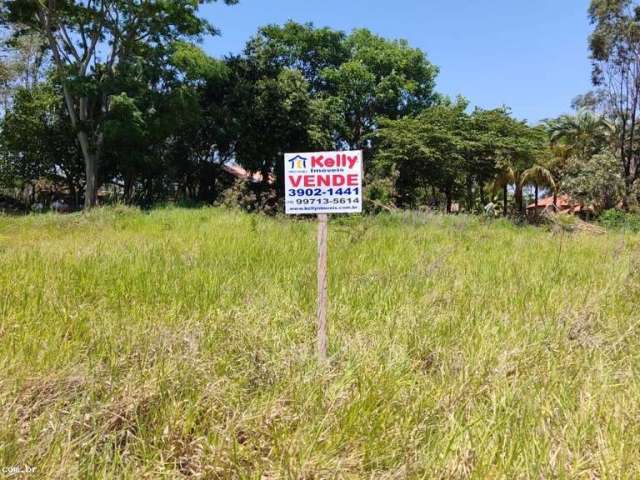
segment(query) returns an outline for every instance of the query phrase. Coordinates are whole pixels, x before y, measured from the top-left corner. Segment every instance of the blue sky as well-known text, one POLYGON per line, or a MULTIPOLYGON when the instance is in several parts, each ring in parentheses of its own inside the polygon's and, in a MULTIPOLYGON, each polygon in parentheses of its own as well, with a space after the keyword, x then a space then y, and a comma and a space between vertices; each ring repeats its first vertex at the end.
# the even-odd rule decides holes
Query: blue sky
POLYGON ((240 4, 230 7, 218 4, 203 6, 202 14, 222 31, 222 36, 205 40, 204 47, 210 54, 218 56, 241 51, 247 39, 254 34, 259 26, 271 23, 281 24, 290 19, 345 31, 365 27, 385 37, 407 39, 411 45, 423 49, 431 61, 440 67, 436 90, 452 96, 463 94, 475 105, 486 108, 509 105, 518 118, 526 119, 533 123, 570 111, 570 103, 573 97, 590 89, 590 66, 587 44, 590 27, 587 17, 588 0, 330 0, 311 1, 299 0, 240 0, 240 4))

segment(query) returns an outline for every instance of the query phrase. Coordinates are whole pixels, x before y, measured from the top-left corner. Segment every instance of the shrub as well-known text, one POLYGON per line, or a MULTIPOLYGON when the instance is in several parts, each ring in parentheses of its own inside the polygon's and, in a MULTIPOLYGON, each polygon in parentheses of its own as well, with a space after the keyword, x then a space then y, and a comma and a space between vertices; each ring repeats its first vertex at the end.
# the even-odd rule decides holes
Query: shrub
POLYGON ((245 180, 239 179, 229 188, 223 192, 221 204, 230 208, 237 208, 247 212, 259 212, 274 216, 278 211, 280 206, 276 192, 271 185, 267 186, 260 184, 254 184, 245 180))
POLYGON ((634 232, 640 232, 640 215, 636 213, 629 213, 616 209, 611 209, 603 212, 599 218, 599 223, 606 228, 611 229, 626 230, 634 232))
POLYGON ((367 213, 378 213, 384 210, 390 211, 395 209, 397 196, 396 183, 399 176, 395 168, 389 176, 380 178, 369 176, 365 184, 364 193, 364 208, 367 213))
POLYGON ((12 197, 0 194, 0 213, 7 214, 21 214, 27 212, 27 207, 23 203, 12 197))

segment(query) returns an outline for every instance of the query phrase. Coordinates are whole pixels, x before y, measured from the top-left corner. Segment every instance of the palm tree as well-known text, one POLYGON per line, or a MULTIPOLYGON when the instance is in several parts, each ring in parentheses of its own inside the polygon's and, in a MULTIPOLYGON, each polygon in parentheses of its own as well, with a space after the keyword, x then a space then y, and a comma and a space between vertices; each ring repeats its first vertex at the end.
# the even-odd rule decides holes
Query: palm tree
POLYGON ((503 215, 507 217, 508 211, 508 185, 515 183, 515 174, 512 168, 507 167, 494 179, 493 192, 494 198, 498 191, 502 191, 503 195, 503 215))
POLYGON ((533 184, 535 188, 535 205, 537 210, 539 198, 539 186, 545 186, 550 188, 554 195, 554 205, 556 205, 556 194, 557 190, 556 183, 551 172, 546 168, 540 165, 536 165, 523 172, 520 180, 521 186, 521 190, 527 185, 533 184))
POLYGON ((575 115, 563 115, 554 120, 547 121, 546 125, 550 135, 550 143, 560 155, 566 158, 571 157, 586 160, 611 145, 615 132, 615 126, 604 117, 588 110, 581 110, 575 115))
POLYGON ((494 197, 501 189, 503 193, 503 214, 506 216, 508 212, 508 189, 509 185, 514 185, 514 196, 519 210, 522 215, 524 210, 523 197, 523 176, 526 171, 524 172, 510 166, 506 166, 494 181, 493 190, 494 197))
POLYGON ((516 204, 520 214, 524 214, 523 193, 523 174, 546 154, 548 143, 547 133, 541 128, 532 128, 520 123, 512 138, 502 144, 497 161, 499 173, 495 179, 493 187, 494 196, 501 189, 503 193, 503 204, 504 214, 507 215, 508 205, 508 185, 513 185, 516 204))

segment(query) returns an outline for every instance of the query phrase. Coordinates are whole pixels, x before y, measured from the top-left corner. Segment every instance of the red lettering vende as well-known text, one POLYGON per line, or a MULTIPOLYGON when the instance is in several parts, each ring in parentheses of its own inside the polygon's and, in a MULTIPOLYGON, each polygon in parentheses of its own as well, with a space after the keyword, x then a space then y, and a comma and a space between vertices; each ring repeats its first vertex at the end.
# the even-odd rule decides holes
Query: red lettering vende
POLYGON ((336 174, 334 175, 315 175, 293 176, 289 176, 289 183, 295 188, 302 186, 310 188, 319 187, 341 187, 345 186, 352 187, 359 187, 358 174, 354 174, 344 175, 336 174))

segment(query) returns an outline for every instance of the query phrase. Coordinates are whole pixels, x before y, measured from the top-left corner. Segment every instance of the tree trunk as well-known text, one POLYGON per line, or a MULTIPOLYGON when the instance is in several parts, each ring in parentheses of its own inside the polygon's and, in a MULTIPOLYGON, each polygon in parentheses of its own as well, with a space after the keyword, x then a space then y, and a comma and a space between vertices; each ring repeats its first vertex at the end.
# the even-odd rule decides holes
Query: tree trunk
POLYGON ((635 139, 637 116, 638 99, 640 94, 636 76, 633 88, 633 98, 631 108, 631 116, 629 130, 629 148, 627 149, 629 157, 628 163, 628 169, 626 173, 628 179, 626 193, 624 203, 628 203, 628 198, 632 195, 633 185, 635 178, 636 151, 635 144, 635 139))
POLYGON ((153 180, 150 178, 145 180, 144 185, 144 202, 145 206, 150 206, 152 202, 153 198, 153 180))
POLYGON ((524 193, 522 187, 516 185, 516 189, 515 193, 516 201, 518 208, 519 214, 522 216, 524 213, 524 193))
POLYGON ((535 184, 535 204, 536 212, 537 212, 539 201, 539 188, 537 184, 535 184))
POLYGON ((452 212, 452 199, 451 188, 447 187, 445 191, 446 199, 446 213, 449 214, 452 212))
MULTIPOLYGON (((84 209, 90 209, 96 206, 97 202, 97 176, 99 156, 99 150, 93 150, 90 145, 89 136, 84 130, 78 130, 77 136, 81 149, 85 166, 85 173, 86 177, 84 205, 84 209)), ((63 81, 63 93, 73 128, 78 128, 80 124, 78 117, 83 121, 87 121, 86 114, 86 99, 81 99, 80 116, 75 110, 73 98, 67 86, 63 81)))
POLYGON ((503 215, 506 217, 508 214, 508 186, 504 184, 503 191, 503 215))
POLYGON ((131 202, 131 195, 133 182, 131 178, 132 177, 127 176, 125 177, 124 188, 124 203, 126 204, 130 204, 131 202))
POLYGON ((86 187, 84 205, 85 209, 91 209, 97 205, 97 162, 94 155, 90 155, 85 161, 86 187))
POLYGON ((84 160, 86 180, 84 206, 85 209, 91 209, 97 205, 97 153, 91 150, 87 133, 83 131, 79 131, 77 134, 84 160))
POLYGON ((473 191, 473 180, 471 176, 468 176, 467 181, 467 207, 468 213, 471 213, 473 209, 474 198, 473 191))
MULTIPOLYGON (((81 148, 85 165, 86 182, 84 209, 89 209, 97 205, 97 175, 102 139, 100 135, 93 138, 97 139, 95 149, 91 147, 88 133, 83 129, 89 120, 95 120, 89 118, 89 101, 87 97, 74 97, 66 79, 70 72, 62 52, 62 48, 55 38, 53 32, 58 28, 55 10, 62 7, 54 7, 56 2, 49 2, 49 6, 45 7, 43 2, 36 2, 38 6, 33 13, 37 18, 48 41, 52 54, 53 59, 61 79, 63 95, 72 126, 77 131, 77 135, 81 148)), ((78 61, 78 71, 74 72, 78 78, 85 78, 90 59, 94 56, 98 36, 92 44, 91 47, 85 46, 83 61, 78 61)))
POLYGON ((68 183, 69 192, 73 199, 73 209, 77 211, 78 205, 78 198, 76 189, 73 180, 69 180, 68 183))

